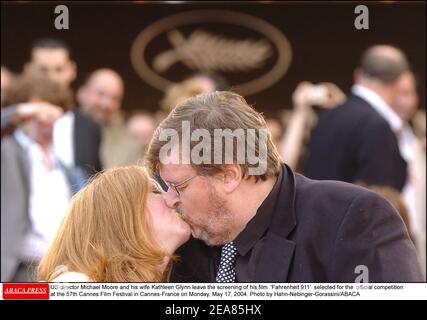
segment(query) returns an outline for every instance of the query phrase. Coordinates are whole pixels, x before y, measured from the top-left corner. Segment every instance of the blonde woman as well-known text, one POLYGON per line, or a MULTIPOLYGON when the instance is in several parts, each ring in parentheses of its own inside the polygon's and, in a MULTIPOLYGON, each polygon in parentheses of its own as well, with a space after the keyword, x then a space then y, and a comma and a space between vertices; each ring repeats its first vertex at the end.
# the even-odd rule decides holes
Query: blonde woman
POLYGON ((38 280, 53 282, 167 282, 169 267, 175 250, 190 238, 190 228, 180 217, 176 211, 167 207, 163 199, 158 186, 149 176, 145 169, 139 166, 130 166, 110 169, 98 175, 72 198, 69 209, 54 240, 38 267, 38 280))

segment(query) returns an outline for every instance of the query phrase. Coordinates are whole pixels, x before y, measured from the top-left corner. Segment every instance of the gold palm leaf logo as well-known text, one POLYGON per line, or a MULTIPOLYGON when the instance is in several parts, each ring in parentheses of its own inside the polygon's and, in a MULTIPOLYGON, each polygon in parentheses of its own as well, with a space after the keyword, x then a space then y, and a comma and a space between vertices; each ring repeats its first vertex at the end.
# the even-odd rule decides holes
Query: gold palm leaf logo
MULTIPOLYGON (((289 68, 292 60, 292 51, 290 43, 281 31, 266 21, 254 16, 239 12, 211 9, 213 10, 194 10, 178 13, 158 20, 148 26, 137 35, 131 47, 130 54, 131 62, 137 74, 146 82, 158 90, 163 91, 174 82, 172 74, 175 66, 184 66, 189 71, 216 72, 237 77, 231 84, 234 90, 243 95, 250 95, 265 89, 271 86, 282 78, 289 68), (227 26, 244 29, 247 34, 254 34, 253 38, 249 37, 236 39, 236 33, 227 35, 227 26), (212 28, 212 24, 219 26, 222 34, 206 30, 212 28), (166 48, 159 52, 156 46, 163 43, 166 39, 166 48), (182 30, 188 30, 188 35, 182 30)), ((180 67, 180 75, 186 72, 180 67)))
POLYGON ((273 54, 273 47, 265 40, 254 40, 250 39, 244 40, 228 38, 210 33, 203 30, 196 30, 186 39, 184 35, 176 29, 171 31, 167 34, 169 41, 174 48, 159 54, 153 59, 153 67, 157 72, 162 73, 166 72, 171 66, 178 62, 183 62, 189 69, 204 71, 216 71, 231 72, 248 71, 262 67, 263 63, 273 54))

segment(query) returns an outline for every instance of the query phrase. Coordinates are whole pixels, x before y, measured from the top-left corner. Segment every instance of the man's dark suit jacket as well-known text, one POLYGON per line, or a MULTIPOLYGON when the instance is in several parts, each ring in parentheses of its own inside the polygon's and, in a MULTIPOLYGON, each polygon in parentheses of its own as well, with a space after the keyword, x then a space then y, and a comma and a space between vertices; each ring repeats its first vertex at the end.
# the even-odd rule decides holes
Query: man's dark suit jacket
POLYGON ((367 101, 355 95, 349 95, 347 101, 342 105, 330 110, 322 112, 318 122, 311 134, 306 160, 304 166, 304 174, 309 178, 321 180, 338 180, 352 183, 360 181, 370 185, 385 185, 401 191, 405 183, 406 177, 406 163, 400 153, 396 136, 385 119, 380 116, 367 101))
POLYGON ((75 165, 81 168, 85 171, 86 176, 89 176, 101 170, 102 168, 99 155, 99 151, 101 140, 101 130, 100 125, 93 120, 76 109, 73 111, 74 115, 74 126, 73 130, 74 144, 74 157, 75 165))
MULTIPOLYGON (((383 198, 367 189, 339 181, 316 181, 294 173, 284 164, 275 186, 260 208, 269 208, 269 214, 265 230, 244 256, 238 255, 236 266, 237 282, 354 282, 360 274, 359 266, 367 266, 369 282, 416 282, 424 280, 416 257, 416 252, 401 218, 392 206, 383 198)), ((181 260, 174 265, 171 276, 171 282, 214 282, 218 267, 219 247, 207 247, 203 242, 192 238, 176 252, 181 260)), ((254 233, 254 225, 249 222, 246 228, 236 239, 248 228, 252 228, 250 234, 246 233, 246 241, 251 240, 249 236, 254 233)))

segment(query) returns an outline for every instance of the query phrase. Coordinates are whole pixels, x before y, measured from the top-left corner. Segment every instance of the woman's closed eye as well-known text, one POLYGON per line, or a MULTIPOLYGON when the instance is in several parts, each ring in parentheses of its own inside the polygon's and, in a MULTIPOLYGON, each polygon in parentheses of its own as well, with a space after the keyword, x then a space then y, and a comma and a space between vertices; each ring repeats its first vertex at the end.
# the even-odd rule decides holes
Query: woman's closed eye
POLYGON ((151 192, 155 194, 161 194, 163 193, 159 190, 155 188, 153 188, 151 192))
POLYGON ((155 194, 162 194, 163 192, 161 187, 158 182, 153 179, 151 179, 151 189, 150 191, 155 194))

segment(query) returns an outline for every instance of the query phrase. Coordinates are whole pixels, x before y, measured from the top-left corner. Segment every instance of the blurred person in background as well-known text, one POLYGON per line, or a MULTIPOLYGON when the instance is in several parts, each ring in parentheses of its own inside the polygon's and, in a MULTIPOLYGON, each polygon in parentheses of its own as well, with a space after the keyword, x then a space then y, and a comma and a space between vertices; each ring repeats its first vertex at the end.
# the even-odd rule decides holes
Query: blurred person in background
POLYGON ((132 136, 138 141, 141 153, 141 158, 143 157, 146 151, 151 140, 153 134, 156 128, 156 124, 152 115, 146 112, 139 111, 132 114, 128 120, 126 124, 127 129, 131 136, 132 136))
POLYGON ((402 128, 398 134, 398 140, 400 152, 408 165, 408 176, 404 187, 402 191, 402 197, 405 204, 408 209, 409 219, 411 223, 411 230, 415 245, 416 245, 420 261, 425 275, 426 269, 426 257, 425 253, 426 245, 426 150, 423 142, 423 138, 418 138, 414 131, 413 118, 417 111, 419 104, 416 79, 412 71, 408 71, 403 74, 398 81, 397 90, 397 94, 391 104, 392 107, 402 120, 403 122, 402 128))
POLYGON ((5 105, 6 95, 6 91, 12 80, 14 76, 10 70, 5 67, 6 66, 1 65, 1 78, 0 82, 1 86, 1 97, 0 95, 1 101, 0 105, 2 109, 5 105))
POLYGON ((391 107, 397 92, 397 86, 400 79, 409 69, 408 61, 404 53, 397 48, 387 45, 376 45, 367 49, 363 54, 359 65, 354 74, 355 84, 352 88, 352 92, 344 103, 337 107, 322 113, 311 135, 304 170, 305 174, 309 177, 315 179, 339 180, 349 182, 362 181, 369 185, 380 185, 389 186, 401 192, 406 182, 407 174, 407 164, 400 152, 397 136, 403 126, 403 122, 396 112, 391 107))
POLYGON ((6 282, 29 282, 34 280, 34 268, 44 254, 55 233, 68 205, 69 200, 77 183, 72 171, 60 161, 53 151, 53 119, 57 118, 62 113, 52 112, 54 105, 66 110, 70 105, 70 91, 47 78, 38 74, 27 74, 14 80, 8 90, 7 97, 11 104, 15 105, 23 121, 19 121, 14 132, 1 140, 1 281, 6 282), (31 107, 31 103, 33 108, 41 107, 51 112, 41 113, 37 117, 31 107), (22 115, 22 108, 28 112, 22 115))
POLYGON ((228 85, 225 79, 219 75, 211 73, 197 73, 188 77, 182 81, 169 86, 166 90, 163 98, 160 103, 161 110, 156 113, 155 118, 157 122, 161 122, 175 106, 188 98, 195 96, 202 93, 207 93, 217 91, 228 90, 228 85))
POLYGON ((1 116, 1 138, 10 134, 16 129, 16 126, 22 123, 35 118, 42 122, 47 122, 52 124, 56 122, 63 114, 63 110, 61 108, 48 103, 42 103, 20 103, 6 107, 2 109, 1 116))
POLYGON ((33 120, 45 123, 52 122, 52 124, 62 116, 72 105, 72 93, 69 89, 62 87, 55 83, 45 76, 37 73, 25 73, 25 74, 13 77, 10 83, 5 90, 6 96, 5 102, 7 106, 3 108, 1 117, 2 121, 2 136, 11 134, 18 125, 24 124, 29 121, 33 120), (40 102, 38 97, 42 97, 40 102), (43 81, 47 81, 46 85, 43 81), (47 101, 52 103, 45 103, 47 101))
POLYGON ((38 279, 42 281, 61 282, 168 282, 170 268, 176 249, 190 238, 190 228, 175 210, 167 207, 162 197, 160 188, 149 176, 145 169, 139 166, 129 166, 109 169, 99 174, 73 197, 69 209, 53 242, 38 267, 38 279))
POLYGON ((101 134, 100 157, 103 168, 110 168, 116 166, 122 166, 137 163, 141 155, 138 143, 127 131, 124 116, 121 110, 124 91, 124 84, 120 75, 115 70, 103 68, 92 72, 77 92, 77 100, 80 111, 89 116, 101 126, 101 134))
POLYGON ((272 114, 268 115, 264 114, 268 130, 271 134, 274 145, 279 146, 280 143, 284 133, 285 129, 280 117, 278 114, 272 114))
MULTIPOLYGON (((68 110, 60 120, 56 122, 54 129, 54 147, 56 155, 60 158, 63 163, 69 167, 73 167, 76 175, 80 176, 82 181, 86 181, 91 175, 101 170, 101 164, 99 156, 99 150, 101 139, 101 134, 99 125, 89 117, 81 113, 74 105, 74 97, 72 97, 73 107, 68 110)), ((71 85, 76 78, 77 74, 77 63, 71 59, 71 49, 66 42, 57 38, 40 38, 33 42, 30 55, 31 59, 24 66, 24 74, 38 74, 43 75, 67 90, 72 90, 71 85)))
POLYGON ((77 73, 77 68, 76 63, 72 60, 70 55, 71 49, 64 41, 56 38, 41 38, 33 42, 31 49, 31 58, 29 62, 25 63, 24 68, 24 73, 36 73, 44 75, 64 88, 70 89, 71 83, 75 80, 77 73))
POLYGON ((305 153, 306 148, 306 144, 309 139, 309 135, 311 130, 317 122, 319 112, 333 108, 345 101, 345 95, 335 84, 328 82, 313 84, 307 81, 304 81, 298 84, 292 96, 293 106, 293 110, 284 110, 282 118, 285 125, 284 133, 277 145, 280 154, 283 160, 293 169, 297 171, 301 171, 301 161, 305 153))

